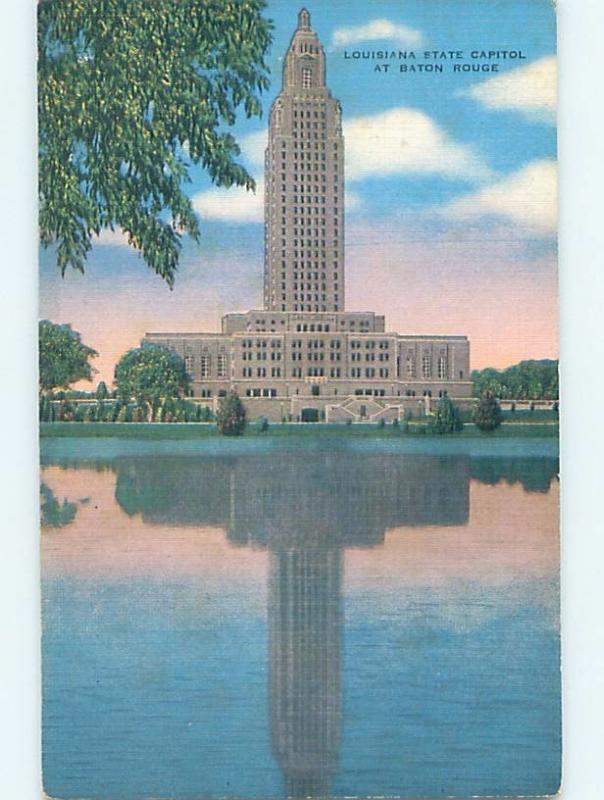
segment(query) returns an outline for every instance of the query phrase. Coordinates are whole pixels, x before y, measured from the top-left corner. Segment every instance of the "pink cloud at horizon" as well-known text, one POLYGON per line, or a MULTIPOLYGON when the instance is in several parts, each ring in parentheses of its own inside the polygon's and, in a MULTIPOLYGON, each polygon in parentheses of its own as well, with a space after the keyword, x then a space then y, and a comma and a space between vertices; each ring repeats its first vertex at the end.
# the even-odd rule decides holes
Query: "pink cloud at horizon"
MULTIPOLYGON (((528 254, 535 243, 502 226, 485 231, 451 227, 435 236, 407 223, 372 226, 350 224, 347 239, 346 309, 369 310, 385 315, 387 330, 418 334, 466 334, 471 342, 471 368, 502 368, 525 359, 558 358, 558 288, 554 248, 535 257, 528 254)), ((121 274, 112 278, 100 270, 62 280, 54 277, 41 289, 41 316, 56 322, 68 322, 81 333, 84 341, 100 353, 94 364, 98 380, 112 381, 114 364, 125 351, 138 345, 145 331, 219 331, 223 313, 261 307, 260 278, 263 268, 257 257, 231 252, 227 257, 229 267, 222 270, 216 256, 202 262, 201 257, 184 262, 173 292, 152 274, 135 280, 135 265, 126 258, 121 274)))

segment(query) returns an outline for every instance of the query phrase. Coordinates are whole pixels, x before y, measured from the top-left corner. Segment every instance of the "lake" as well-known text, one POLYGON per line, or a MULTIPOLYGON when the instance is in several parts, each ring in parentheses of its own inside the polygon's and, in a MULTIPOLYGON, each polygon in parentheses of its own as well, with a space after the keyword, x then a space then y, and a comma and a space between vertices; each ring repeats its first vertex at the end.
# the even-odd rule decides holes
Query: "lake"
POLYGON ((319 436, 315 438, 170 441, 42 439, 43 770, 45 791, 52 797, 112 800, 152 798, 413 797, 552 794, 560 783, 560 709, 558 453, 556 440, 360 440, 319 436))

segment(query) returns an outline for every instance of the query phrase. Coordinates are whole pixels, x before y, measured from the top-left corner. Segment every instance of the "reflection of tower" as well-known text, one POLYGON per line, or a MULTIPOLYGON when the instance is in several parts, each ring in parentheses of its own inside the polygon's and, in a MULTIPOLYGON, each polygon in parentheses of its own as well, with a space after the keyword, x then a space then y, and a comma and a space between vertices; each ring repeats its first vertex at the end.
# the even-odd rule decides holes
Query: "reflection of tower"
POLYGON ((271 725, 273 752, 283 772, 287 795, 295 798, 326 796, 337 765, 341 723, 341 655, 342 620, 341 601, 342 553, 339 547, 301 546, 272 550, 269 597, 269 646, 271 725))

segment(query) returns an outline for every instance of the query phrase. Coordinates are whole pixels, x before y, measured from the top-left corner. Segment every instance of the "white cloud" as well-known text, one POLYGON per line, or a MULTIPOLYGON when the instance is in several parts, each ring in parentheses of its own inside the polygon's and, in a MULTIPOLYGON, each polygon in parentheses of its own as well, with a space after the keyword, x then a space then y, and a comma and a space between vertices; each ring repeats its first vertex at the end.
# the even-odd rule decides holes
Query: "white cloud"
POLYGON ((393 41, 403 46, 418 47, 422 45, 423 39, 421 32, 403 25, 398 25, 387 19, 374 19, 364 25, 339 28, 334 31, 332 39, 334 45, 341 46, 370 41, 393 41))
POLYGON ((256 178, 256 192, 249 191, 242 187, 234 186, 230 188, 213 188, 195 195, 191 201, 195 210, 204 220, 216 220, 231 223, 241 222, 246 223, 262 222, 264 217, 264 182, 262 178, 256 178))
POLYGON ((357 192, 347 191, 345 193, 345 205, 346 211, 355 211, 360 209, 363 205, 361 196, 357 192))
POLYGON ((540 121, 555 124, 556 114, 556 57, 548 56, 506 73, 489 79, 460 93, 477 101, 489 110, 510 110, 519 112, 532 121, 540 121))
POLYGON ((102 229, 98 236, 93 236, 92 241, 92 245, 109 246, 121 246, 128 247, 129 245, 127 234, 119 227, 116 227, 116 230, 112 230, 108 228, 102 229))
POLYGON ((398 107, 376 115, 352 118, 344 122, 344 129, 346 152, 346 177, 351 180, 374 176, 386 176, 404 173, 437 174, 446 177, 479 180, 487 179, 491 174, 490 169, 470 147, 453 141, 430 117, 420 111, 402 107, 398 107))
POLYGON ((257 132, 245 136, 240 139, 240 144, 243 156, 247 160, 255 167, 260 168, 264 168, 264 156, 268 141, 268 130, 265 128, 257 132))
POLYGON ((486 216, 492 216, 507 219, 536 233, 549 234, 555 232, 557 227, 557 170, 555 162, 551 160, 542 160, 529 163, 521 169, 502 180, 487 186, 476 192, 461 197, 443 208, 441 213, 452 219, 468 220, 486 216))

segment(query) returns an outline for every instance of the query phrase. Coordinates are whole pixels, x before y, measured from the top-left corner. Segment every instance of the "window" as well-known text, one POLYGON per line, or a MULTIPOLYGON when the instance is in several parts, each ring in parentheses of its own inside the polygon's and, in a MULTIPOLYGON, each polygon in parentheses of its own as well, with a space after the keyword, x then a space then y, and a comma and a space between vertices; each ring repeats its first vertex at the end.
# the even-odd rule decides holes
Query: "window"
POLYGON ((201 356, 200 365, 201 363, 201 379, 210 377, 211 360, 210 356, 206 354, 201 356))
POLYGON ((406 368, 407 376, 411 378, 415 376, 415 358, 413 354, 408 354, 406 361, 406 368))
POLYGON ((447 376, 447 359, 445 355, 441 355, 438 360, 438 379, 445 379, 447 376))
POLYGON ((430 378, 432 374, 432 357, 430 353, 424 353, 422 357, 422 378, 430 378))
POLYGON ((226 354, 219 354, 217 362, 217 372, 218 378, 227 378, 227 359, 226 354))
POLYGON ((302 69, 302 74, 301 72, 302 80, 302 88, 310 88, 312 84, 312 70, 306 67, 302 69))
POLYGON ((188 354, 184 358, 185 370, 190 377, 193 373, 194 360, 192 355, 188 354))

